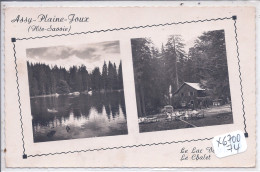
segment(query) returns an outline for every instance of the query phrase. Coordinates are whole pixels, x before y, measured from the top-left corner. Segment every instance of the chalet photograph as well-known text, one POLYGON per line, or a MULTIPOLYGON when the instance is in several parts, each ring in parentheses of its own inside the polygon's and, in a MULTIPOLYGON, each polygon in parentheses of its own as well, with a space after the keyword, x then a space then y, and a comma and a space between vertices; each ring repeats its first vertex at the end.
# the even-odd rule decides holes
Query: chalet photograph
POLYGON ((151 37, 139 38, 131 39, 132 54, 134 73, 136 98, 139 126, 139 132, 150 132, 155 131, 202 127, 216 125, 233 124, 232 106, 230 92, 228 70, 226 51, 225 34, 225 30, 195 31, 193 35, 182 33, 174 33, 171 35, 163 35, 151 37))

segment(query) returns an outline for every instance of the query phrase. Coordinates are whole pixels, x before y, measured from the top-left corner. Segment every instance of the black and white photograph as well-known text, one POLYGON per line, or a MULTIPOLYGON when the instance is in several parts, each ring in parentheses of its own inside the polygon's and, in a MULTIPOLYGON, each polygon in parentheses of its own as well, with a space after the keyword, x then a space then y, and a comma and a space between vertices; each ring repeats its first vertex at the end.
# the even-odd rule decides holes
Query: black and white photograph
POLYGON ((227 60, 225 36, 225 30, 204 30, 202 31, 196 31, 189 33, 173 33, 165 36, 161 34, 149 37, 135 38, 131 39, 132 54, 134 73, 136 99, 138 115, 139 132, 147 132, 201 127, 228 124, 232 124, 233 120, 227 60))
POLYGON ((120 54, 120 41, 108 41, 102 42, 85 44, 34 48, 26 49, 30 99, 33 133, 34 142, 41 142, 73 139, 97 137, 107 136, 124 135, 128 134, 123 82, 122 65, 120 54))

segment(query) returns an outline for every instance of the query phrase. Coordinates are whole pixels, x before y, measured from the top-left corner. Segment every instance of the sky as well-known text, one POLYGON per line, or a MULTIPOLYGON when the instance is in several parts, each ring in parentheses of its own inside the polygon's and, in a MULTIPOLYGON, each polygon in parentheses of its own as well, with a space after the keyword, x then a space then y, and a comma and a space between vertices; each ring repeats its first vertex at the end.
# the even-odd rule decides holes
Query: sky
POLYGON ((33 48, 26 50, 27 57, 29 62, 36 63, 43 63, 54 66, 55 65, 67 68, 68 70, 72 65, 80 66, 83 64, 87 67, 88 70, 92 70, 96 67, 100 67, 101 70, 105 60, 107 63, 110 61, 118 66, 120 62, 120 48, 119 41, 109 41, 107 42, 103 42, 87 44, 62 46, 47 47, 33 48))
MULTIPOLYGON (((184 49, 187 54, 189 50, 189 48, 190 48, 194 46, 194 42, 197 38, 203 34, 203 31, 193 31, 191 32, 185 32, 185 34, 179 33, 173 33, 173 35, 181 35, 184 41, 185 46, 184 49)), ((171 35, 160 34, 161 35, 156 35, 152 37, 150 37, 155 46, 155 47, 159 48, 159 52, 163 43, 164 47, 167 42, 168 38, 171 35)))

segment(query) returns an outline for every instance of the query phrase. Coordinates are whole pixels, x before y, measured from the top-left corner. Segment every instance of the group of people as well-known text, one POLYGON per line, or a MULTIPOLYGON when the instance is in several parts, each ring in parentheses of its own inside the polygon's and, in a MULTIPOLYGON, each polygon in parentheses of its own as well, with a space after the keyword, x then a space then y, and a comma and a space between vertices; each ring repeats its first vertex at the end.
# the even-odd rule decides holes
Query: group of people
POLYGON ((197 116, 200 112, 196 110, 180 110, 182 111, 176 110, 178 111, 169 112, 165 112, 167 116, 167 119, 170 119, 178 117, 183 117, 188 119, 188 118, 192 117, 197 116))
POLYGON ((157 116, 149 117, 140 117, 138 120, 139 123, 145 123, 156 122, 162 120, 173 120, 177 118, 181 118, 188 119, 194 117, 196 117, 204 115, 202 111, 192 110, 175 110, 177 111, 168 112, 170 111, 166 111, 163 113, 167 115, 167 117, 165 118, 158 118, 157 116))

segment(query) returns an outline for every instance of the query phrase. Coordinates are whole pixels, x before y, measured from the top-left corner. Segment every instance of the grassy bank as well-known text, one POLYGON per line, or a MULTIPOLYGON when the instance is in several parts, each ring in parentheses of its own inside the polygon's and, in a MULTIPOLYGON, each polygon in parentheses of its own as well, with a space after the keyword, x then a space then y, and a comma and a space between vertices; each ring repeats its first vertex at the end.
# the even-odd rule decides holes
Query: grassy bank
MULTIPOLYGON (((205 110, 205 116, 204 118, 192 119, 185 119, 185 121, 198 127, 209 126, 226 124, 230 124, 233 123, 233 118, 231 110, 229 106, 228 105, 224 105, 224 106, 210 108, 205 110)), ((164 120, 160 120, 160 121, 152 123, 141 123, 139 124, 139 128, 140 132, 149 132, 154 131, 169 130, 185 128, 190 128, 194 127, 180 120, 174 120, 170 121, 164 120)))

